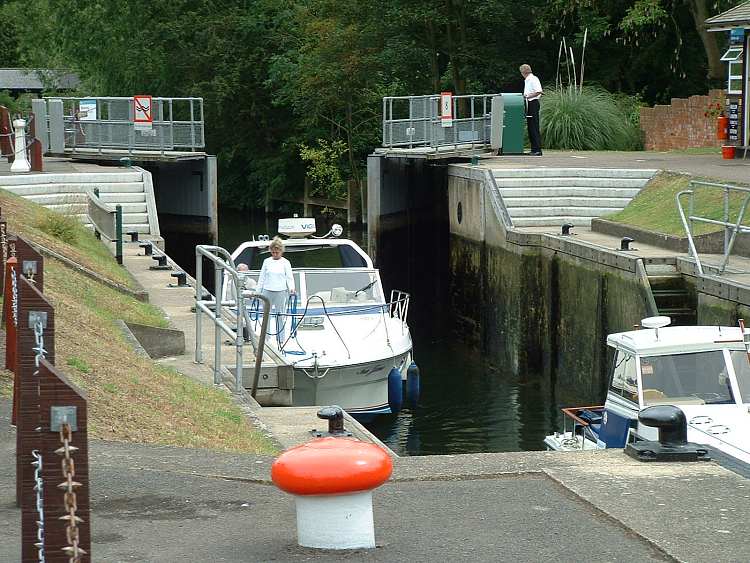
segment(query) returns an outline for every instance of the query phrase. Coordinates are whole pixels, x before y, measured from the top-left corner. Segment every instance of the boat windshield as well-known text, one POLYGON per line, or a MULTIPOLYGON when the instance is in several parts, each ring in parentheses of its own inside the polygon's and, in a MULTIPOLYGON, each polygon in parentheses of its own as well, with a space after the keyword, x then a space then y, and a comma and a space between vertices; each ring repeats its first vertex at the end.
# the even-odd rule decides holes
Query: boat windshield
POLYGON ((724 355, 722 350, 704 352, 641 357, 640 363, 644 405, 654 404, 728 404, 735 403, 724 355))
MULTIPOLYGON (((307 294, 307 299, 313 296, 321 297, 327 306, 339 306, 369 304, 379 304, 384 302, 377 274, 372 271, 347 271, 325 272, 306 271, 304 274, 307 294)), ((310 302, 310 306, 315 307, 317 299, 310 302)))
POLYGON ((734 350, 730 352, 734 369, 737 379, 742 403, 750 403, 750 361, 748 358, 748 354, 744 351, 734 350))

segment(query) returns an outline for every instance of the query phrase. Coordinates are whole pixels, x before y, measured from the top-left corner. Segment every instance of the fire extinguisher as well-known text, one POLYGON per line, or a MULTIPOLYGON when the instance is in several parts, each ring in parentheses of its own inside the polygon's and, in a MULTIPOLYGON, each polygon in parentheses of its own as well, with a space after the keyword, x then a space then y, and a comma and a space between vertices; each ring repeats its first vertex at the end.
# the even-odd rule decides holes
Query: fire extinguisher
POLYGON ((722 115, 717 117, 717 139, 724 140, 728 139, 728 128, 729 118, 722 115))

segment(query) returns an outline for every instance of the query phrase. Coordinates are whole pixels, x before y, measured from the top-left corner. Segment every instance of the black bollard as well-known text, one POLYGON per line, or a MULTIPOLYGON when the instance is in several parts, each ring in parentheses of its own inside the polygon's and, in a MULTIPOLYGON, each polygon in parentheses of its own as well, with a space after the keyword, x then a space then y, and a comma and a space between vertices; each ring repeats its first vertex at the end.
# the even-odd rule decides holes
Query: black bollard
POLYGON ((129 231, 126 234, 130 236, 130 241, 128 242, 139 242, 139 232, 137 231, 129 231))
POLYGON ((704 446, 687 441, 687 420, 683 411, 674 405, 655 405, 641 409, 638 419, 641 424, 658 428, 659 441, 638 441, 627 445, 625 449, 626 454, 641 461, 683 461, 687 462, 709 460, 708 451, 704 446))
POLYGON ((186 273, 183 271, 176 271, 171 274, 171 278, 172 277, 176 278, 178 284, 174 285, 169 284, 172 287, 184 287, 188 286, 186 278, 186 273))
POLYGON ((157 254, 153 254, 152 259, 157 261, 157 266, 152 266, 148 269, 155 270, 171 270, 173 267, 167 264, 167 258, 166 254, 161 253, 157 254))
POLYGON ((627 251, 631 250, 629 245, 635 240, 629 237, 624 237, 621 239, 621 243, 620 250, 623 251, 627 251))
POLYGON ((570 229, 574 227, 574 225, 570 223, 566 223, 561 226, 561 235, 570 235, 570 229))
POLYGON ((333 437, 352 436, 351 432, 345 431, 344 426, 343 409, 336 405, 321 408, 317 414, 318 418, 328 420, 328 432, 315 430, 314 428, 310 433, 316 437, 335 436, 333 437))
POLYGON ((151 256, 153 253, 153 245, 151 241, 147 241, 140 243, 139 246, 144 249, 144 255, 147 256, 151 256))

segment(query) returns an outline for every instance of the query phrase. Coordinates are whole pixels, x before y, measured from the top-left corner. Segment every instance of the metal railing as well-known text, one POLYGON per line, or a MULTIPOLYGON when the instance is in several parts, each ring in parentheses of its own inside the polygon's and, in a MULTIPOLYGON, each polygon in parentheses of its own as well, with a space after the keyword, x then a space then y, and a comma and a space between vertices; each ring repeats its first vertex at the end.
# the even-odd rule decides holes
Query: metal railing
POLYGON ((498 94, 484 94, 480 95, 464 95, 452 97, 452 117, 450 126, 444 126, 439 110, 441 95, 383 97, 382 144, 383 148, 415 148, 424 147, 437 148, 443 146, 482 146, 490 144, 491 99, 498 94))
MULTIPOLYGON (((65 149, 74 152, 82 150, 126 149, 130 154, 135 150, 158 151, 162 153, 176 150, 195 151, 205 149, 203 98, 152 98, 152 122, 145 125, 134 122, 134 97, 91 97, 85 98, 63 97, 43 98, 48 103, 57 101, 62 103, 64 142, 65 149)), ((48 111, 50 132, 57 124, 52 122, 54 113, 48 111)))
MULTIPOLYGON (((203 362, 202 345, 202 313, 207 314, 214 324, 214 384, 221 384, 221 358, 222 332, 234 339, 235 351, 235 394, 244 392, 243 375, 243 347, 245 342, 243 328, 249 327, 249 318, 244 299, 239 298, 231 302, 218 298, 204 299, 203 280, 203 258, 210 260, 214 266, 215 284, 215 294, 221 296, 225 271, 229 277, 229 282, 235 289, 236 295, 241 295, 240 275, 229 252, 222 247, 206 245, 196 245, 196 337, 195 360, 198 364, 203 362), (230 326, 223 316, 223 305, 237 306, 237 315, 233 318, 235 327, 230 326)), ((267 297, 252 293, 247 299, 259 299, 263 304, 263 316, 260 335, 256 351, 255 370, 252 388, 252 396, 255 397, 259 381, 269 315, 271 304, 267 297)))
POLYGON ((694 222, 723 226, 724 232, 723 257, 718 269, 719 275, 724 272, 728 263, 730 255, 738 234, 743 233, 750 233, 750 226, 741 225, 750 199, 750 189, 731 185, 697 181, 690 181, 690 188, 701 187, 723 191, 723 215, 722 220, 699 216, 694 214, 694 189, 682 190, 675 196, 678 209, 682 223, 688 238, 690 254, 696 261, 696 267, 700 275, 704 275, 703 267, 695 245, 693 232, 694 222), (737 192, 745 194, 735 222, 730 221, 730 198, 731 192, 737 192), (685 195, 689 196, 687 216, 686 214, 681 199, 685 195))
POLYGON ((97 239, 101 239, 102 234, 111 242, 115 242, 115 257, 118 264, 123 265, 123 214, 122 205, 117 204, 113 207, 100 199, 99 188, 87 191, 87 213, 90 221, 94 228, 94 233, 97 239))

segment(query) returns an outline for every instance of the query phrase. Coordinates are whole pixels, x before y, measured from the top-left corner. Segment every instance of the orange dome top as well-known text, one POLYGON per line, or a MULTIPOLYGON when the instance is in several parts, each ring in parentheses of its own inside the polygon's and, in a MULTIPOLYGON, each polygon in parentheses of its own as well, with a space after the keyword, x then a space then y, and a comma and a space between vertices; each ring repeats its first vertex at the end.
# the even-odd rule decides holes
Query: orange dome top
POLYGON ((326 437, 320 438, 288 450, 279 456, 273 463, 271 473, 273 482, 281 489, 289 493, 299 495, 318 495, 347 493, 374 489, 384 483, 392 474, 392 459, 381 447, 354 439, 326 437))

